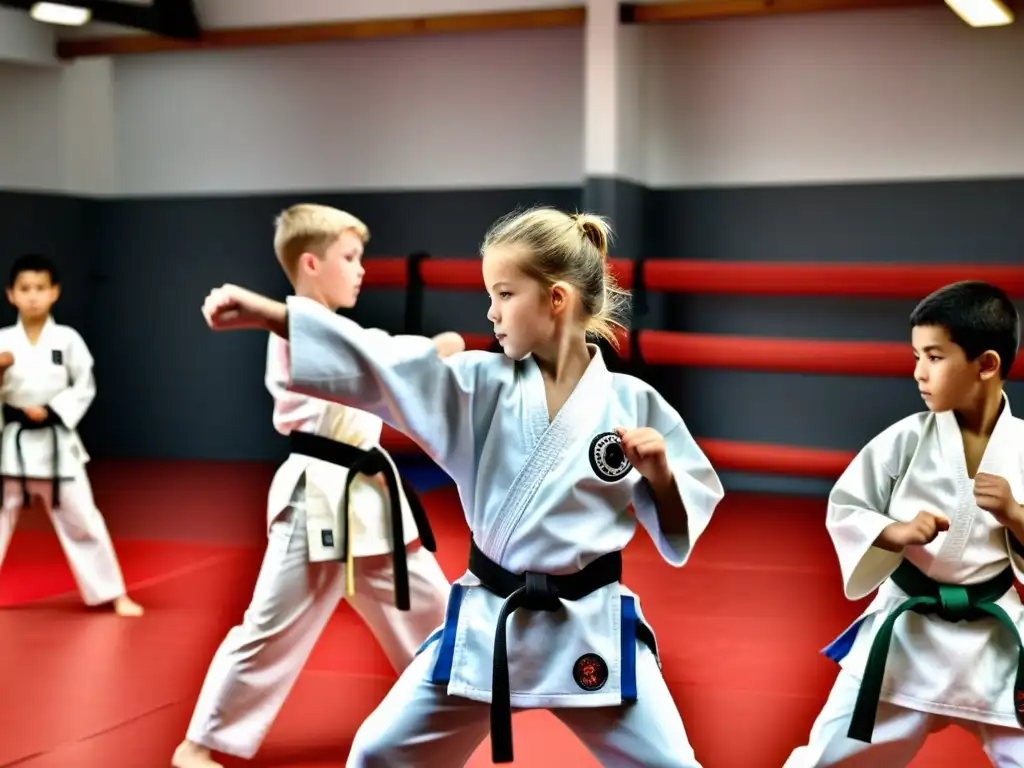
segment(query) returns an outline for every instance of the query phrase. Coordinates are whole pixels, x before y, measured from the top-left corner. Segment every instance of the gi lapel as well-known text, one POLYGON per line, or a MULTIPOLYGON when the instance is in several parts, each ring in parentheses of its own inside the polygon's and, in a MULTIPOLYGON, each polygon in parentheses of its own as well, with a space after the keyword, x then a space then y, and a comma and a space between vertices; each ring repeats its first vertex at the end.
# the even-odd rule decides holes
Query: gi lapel
POLYGON ((956 487, 956 498, 954 508, 941 511, 950 518, 950 526, 944 537, 942 545, 937 555, 938 559, 953 561, 960 559, 968 543, 976 508, 973 502, 972 481, 968 475, 962 437, 959 425, 952 410, 935 414, 940 453, 950 472, 956 487))
MULTIPOLYGON (((953 561, 960 560, 970 541, 970 535, 977 515, 981 512, 974 501, 973 480, 969 477, 960 427, 952 410, 935 414, 941 451, 956 483, 957 493, 956 509, 946 511, 950 518, 950 526, 937 557, 942 560, 953 561)), ((1005 443, 1009 440, 1013 424, 1008 400, 1004 394, 1004 405, 990 438, 977 471, 998 474, 1006 471, 1001 464, 1007 451, 1005 443)))
POLYGON ((985 473, 1004 477, 1011 487, 1011 492, 1018 493, 1019 483, 1024 465, 1024 445, 1020 441, 1019 422, 1013 417, 1008 397, 1003 393, 1003 407, 980 462, 978 471, 985 473))
POLYGON ((572 442, 589 438, 593 426, 604 414, 603 406, 610 384, 610 376, 599 350, 595 345, 588 345, 591 355, 591 362, 566 402, 549 425, 547 403, 542 373, 532 356, 524 362, 520 382, 520 396, 526 400, 523 411, 525 422, 524 429, 529 455, 511 485, 496 516, 501 523, 491 530, 483 542, 478 542, 481 551, 496 563, 501 563, 512 535, 548 473, 572 442))

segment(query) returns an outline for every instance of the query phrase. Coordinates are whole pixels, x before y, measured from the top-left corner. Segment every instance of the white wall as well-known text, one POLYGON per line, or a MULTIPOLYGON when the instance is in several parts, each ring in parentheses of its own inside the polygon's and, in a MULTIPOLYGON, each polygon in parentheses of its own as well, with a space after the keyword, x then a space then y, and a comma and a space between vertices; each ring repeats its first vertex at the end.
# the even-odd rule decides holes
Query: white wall
POLYGON ((110 194, 115 189, 114 115, 110 59, 86 59, 62 67, 43 67, 0 63, 0 189, 10 189, 87 194, 110 194))
MULTIPOLYGON (((581 30, 539 31, 367 41, 276 49, 129 56, 50 69, 0 64, 0 187, 141 195, 229 194, 242 192, 578 185, 583 177, 583 50, 581 30)), ((848 182, 1024 175, 1024 25, 988 30, 969 29, 943 6, 931 9, 789 16, 634 29, 633 53, 641 70, 639 97, 620 93, 622 106, 642 112, 630 126, 641 154, 625 152, 639 179, 655 187, 848 182)))
POLYGON ((63 190, 71 193, 103 195, 117 192, 116 170, 117 166, 116 133, 114 99, 114 61, 110 58, 84 58, 63 66, 60 82, 60 100, 61 117, 60 152, 63 190))
POLYGON ((646 28, 644 113, 647 182, 654 187, 763 184, 1005 176, 1024 174, 1024 23, 986 30, 969 28, 942 4, 933 9, 818 14, 646 28))
POLYGON ((60 88, 62 74, 59 68, 40 67, 0 62, 0 189, 18 189, 42 191, 61 190, 63 186, 61 159, 60 88))
POLYGON ((283 190, 389 189, 578 184, 582 179, 582 35, 580 30, 540 31, 361 42, 290 48, 125 57, 116 59, 114 80, 119 190, 128 195, 207 193, 283 190))
POLYGON ((25 11, 8 8, 0 8, 0 62, 10 62, 41 65, 55 65, 57 61, 55 44, 57 38, 54 27, 36 22, 25 11))

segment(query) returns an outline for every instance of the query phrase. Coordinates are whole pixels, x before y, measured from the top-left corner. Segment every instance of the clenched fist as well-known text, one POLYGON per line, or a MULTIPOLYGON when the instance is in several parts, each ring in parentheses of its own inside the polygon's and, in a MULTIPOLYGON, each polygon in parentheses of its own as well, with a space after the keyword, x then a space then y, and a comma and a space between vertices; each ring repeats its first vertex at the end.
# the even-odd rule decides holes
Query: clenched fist
POLYGON ((283 328, 286 324, 286 305, 246 289, 230 284, 226 284, 211 291, 204 302, 202 312, 209 327, 214 330, 266 329, 275 330, 283 328))
POLYGON ((1003 526, 1015 530, 1024 523, 1024 510, 1014 498, 1008 482, 1004 477, 980 472, 974 478, 974 493, 977 506, 988 512, 1003 526))
POLYGON ((462 336, 454 332, 448 331, 437 335, 432 338, 434 345, 437 350, 439 357, 446 358, 466 350, 466 346, 465 341, 462 336))
POLYGON ((908 522, 901 522, 892 524, 885 528, 874 545, 890 551, 897 552, 909 546, 923 546, 933 542, 940 532, 949 530, 950 521, 946 517, 925 511, 920 511, 914 519, 908 522))
POLYGON ((640 474, 655 486, 671 483, 673 476, 667 458, 664 437, 657 431, 648 427, 629 429, 617 427, 615 431, 619 438, 626 458, 640 474))

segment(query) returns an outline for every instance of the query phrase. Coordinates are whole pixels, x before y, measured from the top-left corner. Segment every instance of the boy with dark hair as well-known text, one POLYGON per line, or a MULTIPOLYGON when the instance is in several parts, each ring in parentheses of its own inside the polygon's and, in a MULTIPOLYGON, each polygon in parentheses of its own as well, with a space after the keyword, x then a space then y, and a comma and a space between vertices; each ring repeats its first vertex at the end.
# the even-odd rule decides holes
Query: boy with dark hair
POLYGON ((908 765, 929 734, 955 723, 976 735, 995 766, 1024 766, 1024 657, 1020 637, 1024 611, 1014 585, 1024 565, 1024 433, 1024 421, 1013 416, 1002 386, 1015 360, 1021 338, 1017 310, 1002 289, 974 281, 951 284, 926 297, 911 314, 912 347, 917 361, 914 376, 928 410, 906 418, 877 435, 857 456, 838 481, 829 498, 826 524, 836 548, 847 598, 857 601, 877 589, 879 593, 861 617, 824 651, 843 668, 811 732, 809 744, 793 751, 785 768, 840 766, 883 768, 908 765))
POLYGON ((3 559, 22 507, 30 505, 34 496, 45 505, 86 605, 111 604, 121 616, 142 616, 142 608, 126 595, 125 585, 103 517, 95 505, 85 467, 89 457, 75 429, 94 398, 93 359, 82 337, 73 328, 55 323, 50 313, 61 292, 55 265, 45 256, 30 253, 17 259, 11 268, 6 297, 19 313, 17 324, 0 329, 0 401, 2 405, 0 448, 0 503, 0 565, 3 559))

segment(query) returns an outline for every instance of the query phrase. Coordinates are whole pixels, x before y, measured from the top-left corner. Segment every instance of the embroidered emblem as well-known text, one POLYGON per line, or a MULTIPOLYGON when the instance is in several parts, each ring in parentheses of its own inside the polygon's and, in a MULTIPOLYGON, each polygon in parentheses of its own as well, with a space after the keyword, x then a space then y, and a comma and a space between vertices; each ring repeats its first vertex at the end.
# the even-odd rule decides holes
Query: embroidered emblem
POLYGON ((588 653, 580 657, 575 663, 573 669, 573 677, 578 686, 586 691, 596 691, 604 686, 608 678, 608 669, 604 660, 596 654, 588 653))
POLYGON ((63 365, 63 358, 62 351, 58 349, 54 349, 52 352, 52 360, 53 364, 58 365, 63 365))
POLYGON ((632 468, 631 463, 627 460, 619 436, 612 432, 598 434, 591 443, 589 456, 591 465, 598 477, 607 482, 614 482, 625 476, 632 468))
POLYGON ((334 547, 333 531, 329 529, 323 529, 321 532, 321 536, 322 546, 329 547, 334 547))

